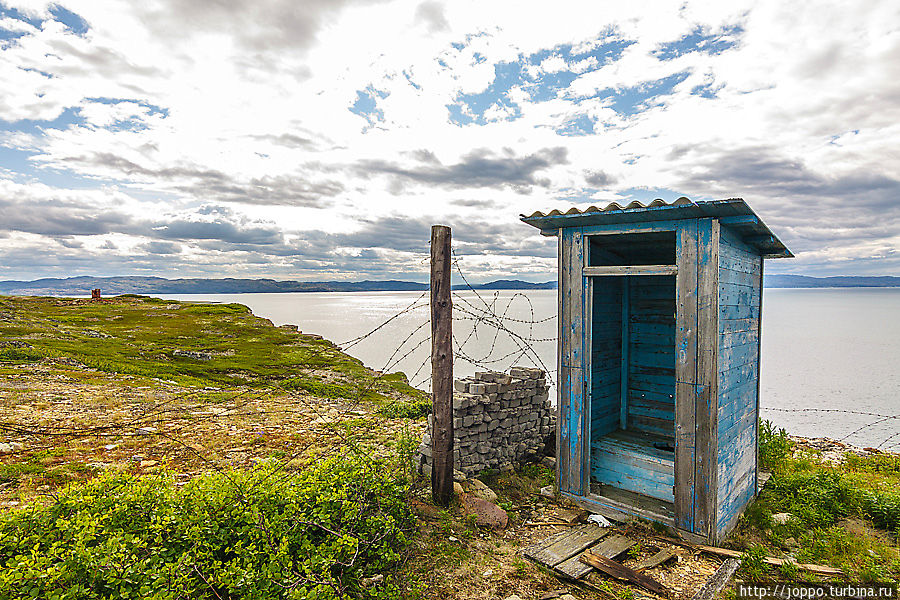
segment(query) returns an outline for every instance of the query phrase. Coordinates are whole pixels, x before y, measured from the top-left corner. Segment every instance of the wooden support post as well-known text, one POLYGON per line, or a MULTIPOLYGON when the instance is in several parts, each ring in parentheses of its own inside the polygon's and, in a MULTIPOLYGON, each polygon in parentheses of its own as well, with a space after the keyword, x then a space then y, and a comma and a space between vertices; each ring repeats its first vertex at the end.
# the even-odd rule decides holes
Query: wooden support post
POLYGON ((453 491, 453 409, 452 405, 453 377, 451 280, 451 230, 448 226, 434 225, 431 232, 431 268, 430 291, 432 342, 432 396, 433 402, 432 463, 431 482, 434 502, 440 506, 449 507, 453 491))

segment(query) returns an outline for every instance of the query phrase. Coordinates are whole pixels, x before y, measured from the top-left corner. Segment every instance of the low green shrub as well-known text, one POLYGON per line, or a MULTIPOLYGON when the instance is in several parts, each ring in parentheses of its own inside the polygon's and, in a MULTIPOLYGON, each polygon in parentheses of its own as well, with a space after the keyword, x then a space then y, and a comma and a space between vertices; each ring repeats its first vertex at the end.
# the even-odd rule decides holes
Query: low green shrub
POLYGON ((764 546, 755 546, 750 549, 741 555, 741 562, 739 574, 744 581, 752 583, 760 582, 769 578, 770 566, 766 563, 767 551, 764 546))
POLYGON ((250 309, 244 305, 236 303, 230 303, 228 304, 205 304, 189 305, 183 306, 180 310, 185 313, 190 314, 217 315, 244 314, 250 313, 250 309))
POLYGON ((398 418, 417 419, 423 416, 430 414, 432 409, 432 402, 430 398, 426 397, 410 397, 403 400, 399 400, 391 401, 378 409, 378 413, 388 418, 398 418))
POLYGON ((776 474, 769 482, 766 506, 758 509, 790 513, 797 517, 803 526, 827 527, 847 516, 856 515, 870 519, 876 527, 900 532, 900 496, 881 491, 860 488, 848 477, 839 472, 828 469, 817 469, 810 471, 798 471, 776 474))
POLYGON ((61 599, 102 598, 149 598, 157 600, 181 598, 328 599, 343 596, 366 598, 391 596, 391 587, 366 588, 360 579, 385 571, 399 560, 414 524, 404 501, 405 480, 387 465, 350 457, 324 461, 300 473, 286 474, 270 464, 251 469, 203 475, 179 487, 169 474, 139 477, 111 473, 86 484, 66 487, 50 505, 32 505, 0 516, 0 597, 61 599))
POLYGON ((758 454, 761 468, 768 470, 774 470, 778 464, 791 456, 792 444, 785 430, 777 427, 767 420, 760 420, 759 427, 759 452, 758 454))
POLYGON ((31 348, 11 347, 0 347, 0 362, 20 363, 40 361, 44 357, 43 353, 31 348))
POLYGON ((900 496, 868 490, 861 490, 859 494, 859 503, 861 511, 865 516, 869 517, 876 526, 885 529, 900 532, 900 496))
POLYGON ((858 490, 837 472, 825 470, 815 471, 794 471, 773 476, 769 483, 774 506, 780 511, 791 513, 807 526, 826 527, 854 512, 858 490))

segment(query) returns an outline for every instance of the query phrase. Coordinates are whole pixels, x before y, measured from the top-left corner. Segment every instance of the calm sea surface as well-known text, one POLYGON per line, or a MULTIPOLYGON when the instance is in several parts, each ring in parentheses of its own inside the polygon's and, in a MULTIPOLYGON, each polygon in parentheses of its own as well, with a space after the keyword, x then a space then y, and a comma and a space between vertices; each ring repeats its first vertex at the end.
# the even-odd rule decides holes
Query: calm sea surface
MULTIPOLYGON (((900 415, 900 288, 853 288, 849 289, 768 289, 764 290, 761 387, 762 415, 796 435, 831 437, 864 446, 900 446, 900 419, 885 419, 881 417, 833 411, 852 411, 891 416, 900 415), (799 409, 818 409, 807 412, 785 412, 799 409)), ((171 299, 241 303, 277 324, 296 323, 303 332, 319 334, 335 342, 376 370, 404 371, 416 386, 428 388, 430 350, 427 299, 417 292, 376 292, 368 293, 320 293, 169 295, 171 299), (414 307, 355 345, 346 343, 368 333, 407 307, 414 307)), ((456 376, 470 375, 477 367, 503 370, 512 365, 543 366, 554 376, 556 367, 556 291, 530 291, 525 294, 506 291, 494 293, 454 293, 454 343, 469 362, 457 358, 454 368, 456 376), (506 315, 505 325, 516 337, 474 319, 483 314, 488 304, 492 313, 506 315)))

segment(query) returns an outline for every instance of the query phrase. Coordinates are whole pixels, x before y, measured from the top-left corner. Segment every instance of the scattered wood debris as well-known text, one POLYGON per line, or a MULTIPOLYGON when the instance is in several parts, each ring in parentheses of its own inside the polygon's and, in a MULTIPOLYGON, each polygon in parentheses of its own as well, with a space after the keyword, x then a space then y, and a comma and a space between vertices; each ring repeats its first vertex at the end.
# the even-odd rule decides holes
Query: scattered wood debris
POLYGON ((588 551, 581 554, 580 561, 587 565, 598 569, 610 576, 623 581, 629 581, 638 585, 654 593, 667 598, 671 596, 671 591, 653 578, 636 571, 616 561, 588 551))
POLYGON ((692 600, 714 600, 729 582, 741 564, 737 558, 728 558, 703 586, 692 598, 692 600))
MULTIPOLYGON (((609 536, 604 539, 591 550, 596 556, 600 556, 608 559, 612 559, 628 551, 631 547, 635 545, 634 541, 622 535, 615 534, 609 536)), ((562 563, 556 566, 555 570, 560 573, 573 579, 579 579, 591 572, 592 567, 586 564, 581 561, 578 553, 562 563)))
POLYGON ((671 548, 665 548, 650 557, 642 561, 634 567, 635 571, 641 572, 645 570, 657 567, 677 558, 677 554, 671 548))
MULTIPOLYGON (((844 576, 843 570, 837 568, 821 565, 802 563, 794 563, 797 568, 816 574, 833 577, 844 576)), ((733 558, 739 558, 743 554, 739 551, 702 545, 696 545, 695 548, 703 552, 733 558)), ((787 560, 773 557, 766 557, 765 562, 770 565, 778 567, 782 566, 787 560)))
POLYGON ((583 525, 578 527, 556 534, 534 545, 527 548, 523 551, 523 555, 554 570, 560 565, 596 543, 608 534, 610 530, 590 525, 583 525))

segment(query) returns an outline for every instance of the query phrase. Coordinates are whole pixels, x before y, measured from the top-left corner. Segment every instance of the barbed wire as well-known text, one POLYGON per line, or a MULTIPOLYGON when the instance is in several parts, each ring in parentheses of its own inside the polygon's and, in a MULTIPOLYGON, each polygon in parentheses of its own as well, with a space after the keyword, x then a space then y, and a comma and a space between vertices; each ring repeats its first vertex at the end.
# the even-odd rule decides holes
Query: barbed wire
MULTIPOLYGON (((891 420, 900 419, 900 415, 887 415, 879 413, 846 409, 822 408, 796 408, 764 407, 760 406, 760 411, 768 411, 788 413, 832 413, 849 414, 863 416, 877 417, 876 420, 868 422, 847 434, 835 440, 839 442, 845 441, 866 430, 874 427, 880 424, 891 420)), ((885 448, 885 444, 893 438, 900 436, 900 431, 891 434, 891 435, 879 444, 871 447, 879 449, 888 449, 900 446, 900 442, 885 448)))
MULTIPOLYGON (((250 491, 228 475, 228 467, 199 450, 182 437, 193 428, 218 419, 271 418, 286 421, 295 415, 323 425, 314 431, 316 436, 333 436, 325 441, 325 455, 370 456, 362 441, 340 424, 376 390, 382 390, 387 376, 410 359, 418 360, 416 353, 431 341, 428 318, 418 320, 419 311, 428 307, 426 290, 373 328, 336 346, 345 352, 381 335, 389 341, 381 342, 386 358, 381 369, 352 380, 352 398, 329 399, 273 386, 240 390, 219 401, 230 405, 223 410, 197 416, 192 409, 207 408, 211 402, 197 399, 207 390, 201 389, 175 394, 161 402, 137 406, 138 414, 114 422, 84 426, 77 425, 28 423, 8 419, 0 420, 0 432, 43 439, 53 443, 61 439, 154 436, 170 441, 201 461, 205 468, 224 474, 235 487, 235 503, 244 501, 250 491), (290 399, 296 406, 260 406, 256 405, 273 394, 290 399), (177 426, 151 432, 142 429, 172 418, 180 419, 177 426), (400 321, 405 316, 411 317, 412 322, 400 321)), ((463 289, 451 290, 455 323, 465 324, 464 334, 452 336, 453 358, 479 369, 492 370, 509 367, 526 360, 544 370, 548 383, 553 386, 553 373, 543 361, 534 345, 557 342, 557 336, 543 337, 535 334, 535 328, 557 319, 557 314, 536 319, 534 304, 527 294, 520 291, 501 299, 499 292, 484 296, 468 281, 456 252, 452 252, 452 267, 463 283, 463 289), (512 344, 513 350, 501 349, 504 344, 512 344)), ((839 439, 846 440, 865 430, 900 417, 895 415, 845 409, 760 407, 762 411, 793 413, 843 413, 873 418, 869 422, 839 439)), ((265 476, 253 484, 260 485, 289 476, 289 465, 307 452, 308 446, 301 444, 282 456, 265 476)), ((427 368, 431 358, 430 351, 406 379, 414 387, 419 388, 432 380, 427 368)), ((900 431, 889 434, 877 448, 892 448, 900 446, 900 431)))
POLYGON ((352 347, 371 336, 401 316, 417 309, 427 307, 429 304, 417 304, 428 294, 427 290, 406 307, 393 315, 369 332, 347 341, 339 344, 344 350, 352 347))

